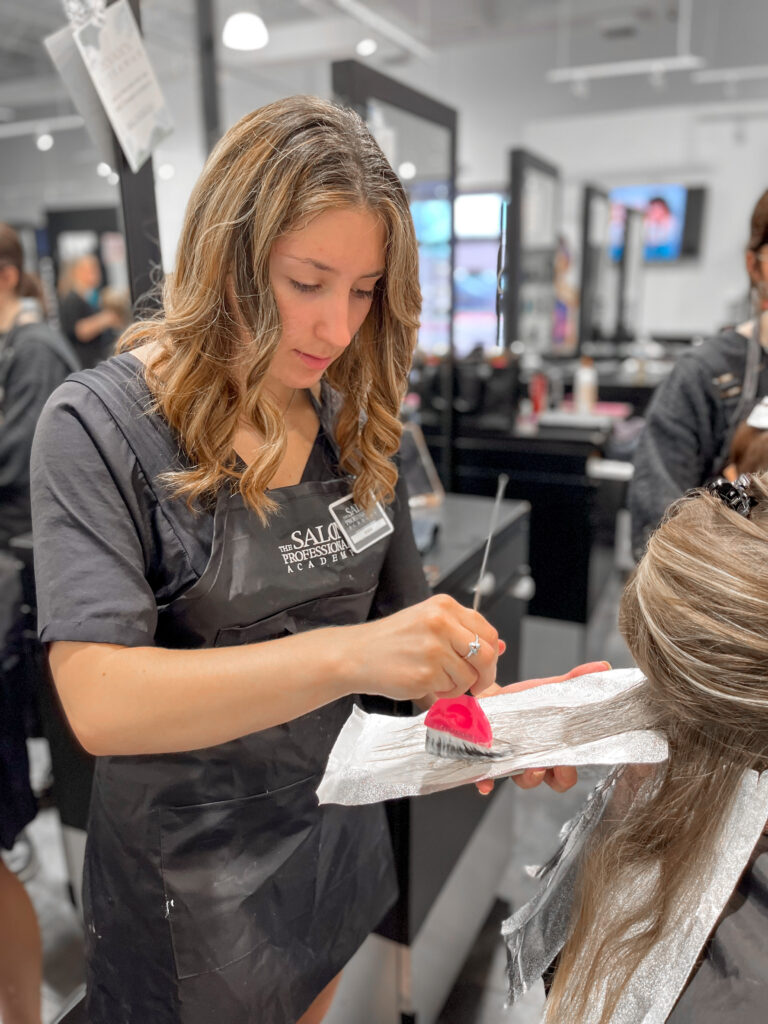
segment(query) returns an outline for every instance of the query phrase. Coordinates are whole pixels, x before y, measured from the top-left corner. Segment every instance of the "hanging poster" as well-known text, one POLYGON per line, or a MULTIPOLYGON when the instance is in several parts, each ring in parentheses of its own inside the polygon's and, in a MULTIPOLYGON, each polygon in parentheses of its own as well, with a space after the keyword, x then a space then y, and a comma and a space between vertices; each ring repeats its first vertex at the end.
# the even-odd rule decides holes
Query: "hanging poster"
POLYGON ((74 28, 74 39, 131 170, 136 173, 151 155, 154 148, 173 131, 173 124, 128 0, 118 0, 99 15, 74 28))

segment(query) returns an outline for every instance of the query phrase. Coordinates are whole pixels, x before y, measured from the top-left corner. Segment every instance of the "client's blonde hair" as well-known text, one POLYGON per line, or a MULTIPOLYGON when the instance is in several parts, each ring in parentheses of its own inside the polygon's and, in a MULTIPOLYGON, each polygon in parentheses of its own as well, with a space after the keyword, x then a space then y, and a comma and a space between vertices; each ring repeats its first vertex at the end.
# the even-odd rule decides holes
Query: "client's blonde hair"
POLYGON ((609 812, 584 854, 569 932, 547 1005, 546 1024, 573 1024, 585 1018, 587 1008, 603 998, 601 1024, 609 1022, 627 983, 653 945, 677 926, 681 897, 692 894, 716 856, 715 841, 746 768, 765 769, 768 757, 768 476, 752 477, 748 492, 757 500, 747 519, 729 508, 719 498, 701 490, 678 500, 667 512, 622 596, 619 617, 621 631, 648 684, 633 692, 646 704, 649 724, 665 732, 669 742, 669 761, 649 770, 648 786, 625 814, 616 808, 609 812), (646 879, 648 884, 634 890, 631 908, 615 904, 616 886, 629 877, 646 879))

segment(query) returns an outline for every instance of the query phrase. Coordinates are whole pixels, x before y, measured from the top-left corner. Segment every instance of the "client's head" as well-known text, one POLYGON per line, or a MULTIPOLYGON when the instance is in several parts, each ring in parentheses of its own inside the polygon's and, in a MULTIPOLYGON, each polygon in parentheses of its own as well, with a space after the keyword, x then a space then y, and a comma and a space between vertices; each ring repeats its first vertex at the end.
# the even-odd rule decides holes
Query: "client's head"
POLYGON ((716 494, 701 488, 673 503, 649 544, 622 597, 618 623, 633 656, 649 681, 650 695, 664 729, 676 733, 682 724, 741 760, 761 762, 768 751, 768 571, 768 475, 750 477, 747 487, 746 515, 740 514, 716 494))
POLYGON ((626 771, 619 783, 624 789, 590 840, 580 866, 576 900, 570 919, 569 930, 547 1006, 546 1024, 569 1024, 587 1017, 587 1007, 601 1009, 600 1024, 609 1024, 632 975, 655 944, 681 926, 718 859, 720 830, 735 800, 745 769, 768 767, 768 478, 767 474, 694 491, 674 503, 649 541, 647 549, 622 597, 619 615, 621 632, 648 682, 636 691, 637 710, 647 724, 667 734, 669 760, 638 772, 626 771), (620 892, 633 894, 628 903, 616 896, 620 892))

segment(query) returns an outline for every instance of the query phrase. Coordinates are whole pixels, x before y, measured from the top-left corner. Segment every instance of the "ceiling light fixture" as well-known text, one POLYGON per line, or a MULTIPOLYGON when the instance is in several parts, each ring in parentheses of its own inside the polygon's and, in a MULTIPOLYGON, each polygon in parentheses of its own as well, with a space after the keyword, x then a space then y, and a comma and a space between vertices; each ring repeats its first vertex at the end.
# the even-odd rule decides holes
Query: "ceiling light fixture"
MULTIPOLYGON (((582 81, 631 76, 648 76, 655 88, 660 88, 665 74, 680 71, 694 71, 705 66, 705 59, 690 53, 692 21, 692 0, 679 0, 678 4, 676 53, 671 56, 592 64, 575 67, 558 67, 550 69, 546 75, 547 80, 554 84, 572 83, 582 81)), ((561 40, 559 47, 563 53, 568 49, 561 40)))
POLYGON ((112 172, 112 168, 106 162, 102 161, 97 166, 96 170, 97 174, 101 177, 108 177, 112 172))
MULTIPOLYGON (((332 5, 375 32, 381 37, 389 41, 422 59, 429 59, 433 54, 432 50, 413 35, 389 19, 384 17, 357 0, 328 0, 332 5)), ((307 0, 299 0, 306 6, 307 0)))
POLYGON ((652 58, 566 68, 555 68, 547 72, 547 80, 555 84, 559 84, 588 79, 593 80, 627 76, 661 74, 669 72, 692 70, 702 67, 706 61, 702 58, 691 54, 666 58, 652 58))
POLYGON ((406 180, 413 179, 416 175, 417 169, 414 163, 410 161, 404 161, 397 167, 397 172, 401 179, 406 180))
POLYGON ((575 78, 570 85, 571 92, 574 97, 578 99, 585 99, 589 96, 590 90, 590 86, 589 81, 583 78, 575 78))
POLYGON ((269 40, 269 34, 263 19, 255 13, 242 11, 231 15, 227 20, 223 28, 222 37, 223 44, 230 49, 244 51, 248 51, 260 49, 266 46, 269 40))
POLYGON ((764 65, 714 69, 709 69, 695 72, 691 77, 694 84, 724 84, 758 80, 768 78, 768 66, 764 65))
POLYGON ((37 136, 36 143, 37 149, 43 152, 49 151, 53 147, 54 143, 53 135, 48 132, 43 132, 37 136))
POLYGON ((360 40, 355 47, 357 55, 364 57, 372 56, 378 50, 378 44, 375 39, 369 37, 360 40))
POLYGON ((158 166, 157 173, 159 178, 164 181, 170 181, 175 175, 175 167, 172 163, 166 162, 158 166))

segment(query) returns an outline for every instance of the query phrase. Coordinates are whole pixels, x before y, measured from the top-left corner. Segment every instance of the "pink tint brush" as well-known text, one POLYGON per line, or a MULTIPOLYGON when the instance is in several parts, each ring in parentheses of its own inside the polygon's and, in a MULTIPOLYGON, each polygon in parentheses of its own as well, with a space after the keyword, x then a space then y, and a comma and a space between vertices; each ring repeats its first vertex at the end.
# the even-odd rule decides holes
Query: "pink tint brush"
MULTIPOLYGON (((448 758, 498 757, 503 754, 492 752, 493 734, 487 717, 475 698, 470 693, 453 698, 441 698, 434 703, 425 717, 426 735, 426 749, 429 753, 448 758)), ((484 581, 488 557, 502 499, 508 480, 507 474, 500 474, 485 549, 477 582, 474 589, 473 610, 477 612, 480 602, 482 581, 484 581)), ((475 641, 471 642, 469 652, 465 657, 471 657, 480 646, 476 636, 475 641)))

